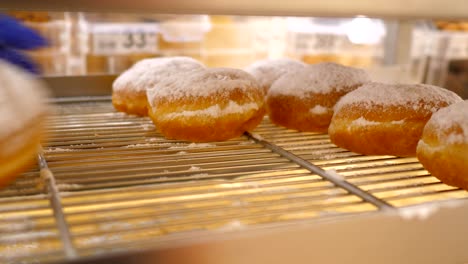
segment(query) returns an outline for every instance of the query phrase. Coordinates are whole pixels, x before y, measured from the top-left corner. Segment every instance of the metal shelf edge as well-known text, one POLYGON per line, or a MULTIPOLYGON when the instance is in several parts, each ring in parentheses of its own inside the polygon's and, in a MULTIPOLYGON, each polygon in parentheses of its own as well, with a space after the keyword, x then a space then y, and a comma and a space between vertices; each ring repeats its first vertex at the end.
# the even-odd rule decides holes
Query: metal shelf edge
POLYGON ((365 0, 343 1, 339 0, 315 1, 292 0, 287 2, 276 0, 259 0, 255 1, 245 0, 234 1, 224 0, 215 1, 207 0, 188 1, 184 0, 158 1, 145 0, 129 1, 120 1, 104 0, 100 1, 88 0, 75 1, 71 0, 58 1, 54 0, 41 1, 27 0, 3 0, 1 10, 36 10, 59 11, 81 11, 104 12, 172 13, 203 14, 255 15, 305 16, 330 16, 345 17, 361 15, 377 17, 412 18, 466 18, 466 0, 448 0, 444 1, 432 0, 365 0))

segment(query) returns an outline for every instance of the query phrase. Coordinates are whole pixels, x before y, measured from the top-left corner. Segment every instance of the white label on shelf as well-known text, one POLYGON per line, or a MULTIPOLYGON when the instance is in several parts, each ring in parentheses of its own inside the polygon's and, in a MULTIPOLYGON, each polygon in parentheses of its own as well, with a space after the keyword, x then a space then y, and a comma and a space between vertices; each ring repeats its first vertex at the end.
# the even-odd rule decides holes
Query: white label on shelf
POLYGON ((435 45, 433 44, 434 40, 431 37, 429 33, 425 31, 417 29, 413 31, 412 39, 410 54, 411 58, 418 58, 426 56, 430 50, 431 46, 435 45))
POLYGON ((462 34, 454 34, 450 36, 448 44, 447 57, 452 58, 458 59, 463 58, 467 58, 468 56, 468 34, 462 34))
POLYGON ((341 38, 346 37, 333 34, 306 34, 298 33, 295 35, 296 45, 296 49, 298 53, 305 54, 324 54, 322 53, 332 54, 340 52, 342 49, 343 42, 341 38))
POLYGON ((92 34, 92 53, 98 55, 134 54, 137 53, 155 53, 158 48, 158 39, 157 34, 159 30, 158 24, 154 23, 101 23, 97 24, 93 24, 90 29, 90 33, 92 34))
POLYGON ((208 22, 189 22, 169 21, 160 24, 160 31, 164 39, 165 40, 171 42, 201 42, 203 39, 205 34, 211 30, 211 24, 208 22))

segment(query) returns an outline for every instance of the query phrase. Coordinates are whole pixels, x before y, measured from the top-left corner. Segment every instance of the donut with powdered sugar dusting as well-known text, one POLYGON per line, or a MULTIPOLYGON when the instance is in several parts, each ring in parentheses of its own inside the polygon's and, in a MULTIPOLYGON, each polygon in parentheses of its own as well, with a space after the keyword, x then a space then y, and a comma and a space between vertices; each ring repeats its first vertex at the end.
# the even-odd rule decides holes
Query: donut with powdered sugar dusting
POLYGON ((166 138, 185 140, 197 142, 221 141, 240 136, 246 131, 254 129, 261 121, 265 113, 264 100, 265 93, 258 83, 250 74, 241 70, 225 68, 213 68, 189 73, 183 76, 164 79, 156 88, 147 90, 149 105, 149 114, 157 128, 166 138))
POLYGON ((424 167, 434 176, 446 184, 468 190, 468 101, 462 101, 449 106, 438 111, 431 117, 424 128, 422 136, 417 146, 417 157, 424 167))
POLYGON ((416 156, 416 147, 426 123, 436 111, 454 103, 462 101, 460 97, 454 93, 443 88, 424 84, 396 84, 368 83, 344 96, 336 105, 334 114, 328 131, 332 142, 338 146, 354 152, 369 155, 416 156))

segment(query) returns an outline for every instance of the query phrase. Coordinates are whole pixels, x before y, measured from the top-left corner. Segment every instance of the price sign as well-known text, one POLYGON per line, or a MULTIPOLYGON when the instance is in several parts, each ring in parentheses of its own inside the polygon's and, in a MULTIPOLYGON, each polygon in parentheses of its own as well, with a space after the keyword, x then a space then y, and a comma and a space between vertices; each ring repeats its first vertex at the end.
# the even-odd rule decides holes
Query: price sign
POLYGON ((158 24, 154 23, 101 23, 92 25, 91 29, 92 47, 92 53, 98 55, 107 55, 145 53, 155 53, 157 50, 158 41, 157 34, 159 30, 158 24))

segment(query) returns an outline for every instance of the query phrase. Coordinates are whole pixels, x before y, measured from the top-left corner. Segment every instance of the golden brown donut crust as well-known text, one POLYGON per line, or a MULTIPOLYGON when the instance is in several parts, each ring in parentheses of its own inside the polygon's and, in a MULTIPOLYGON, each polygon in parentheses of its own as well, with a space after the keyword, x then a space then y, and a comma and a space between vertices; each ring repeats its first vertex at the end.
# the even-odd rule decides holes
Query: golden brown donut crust
POLYGON ((296 96, 284 95, 280 94, 274 95, 268 95, 267 100, 267 110, 270 120, 275 124, 300 131, 317 132, 327 132, 333 113, 333 107, 340 98, 347 93, 357 88, 358 85, 338 91, 334 90, 326 94, 309 93, 302 98, 296 96), (319 114, 310 112, 310 110, 317 106, 323 107, 327 108, 326 112, 319 114))
POLYGON ((375 110, 371 112, 364 112, 359 106, 354 105, 343 108, 333 116, 332 121, 328 130, 331 141, 336 145, 342 148, 358 153, 366 155, 377 155, 414 156, 417 143, 420 137, 425 124, 432 113, 426 112, 418 112, 413 109, 407 109, 395 107, 389 107, 375 106, 375 110), (362 118, 371 122, 376 122, 376 124, 363 126, 352 121, 362 118), (404 126, 397 122, 392 122, 395 120, 404 120, 404 126), (385 112, 385 116, 381 115, 385 112))
POLYGON ((129 89, 122 89, 113 92, 112 97, 112 103, 115 108, 119 111, 140 116, 148 116, 148 111, 146 91, 133 91, 129 89))
MULTIPOLYGON (((246 131, 254 130, 262 120, 265 113, 264 109, 257 111, 246 121, 239 121, 247 115, 231 114, 226 115, 221 119, 213 119, 206 123, 206 117, 191 118, 191 120, 175 119, 164 121, 155 121, 158 129, 166 138, 171 139, 187 140, 193 142, 201 142, 222 141, 241 136, 246 131)), ((150 112, 150 116, 153 120, 157 120, 154 114, 150 112)))
POLYGON ((0 152, 0 188, 7 186, 10 183, 15 180, 17 175, 27 170, 35 164, 35 160, 39 145, 44 136, 42 132, 44 124, 44 118, 42 114, 34 120, 30 122, 21 130, 14 133, 7 137, 0 140, 0 148, 5 149, 9 147, 9 144, 17 144, 15 143, 11 143, 17 141, 19 137, 21 142, 25 142, 22 146, 15 149, 7 154, 0 152))
POLYGON ((458 144, 460 145, 441 146, 435 151, 431 150, 431 145, 427 146, 418 145, 417 157, 426 170, 445 184, 461 188, 468 190, 468 177, 466 173, 468 168, 468 154, 466 150, 468 149, 468 144, 458 144))

